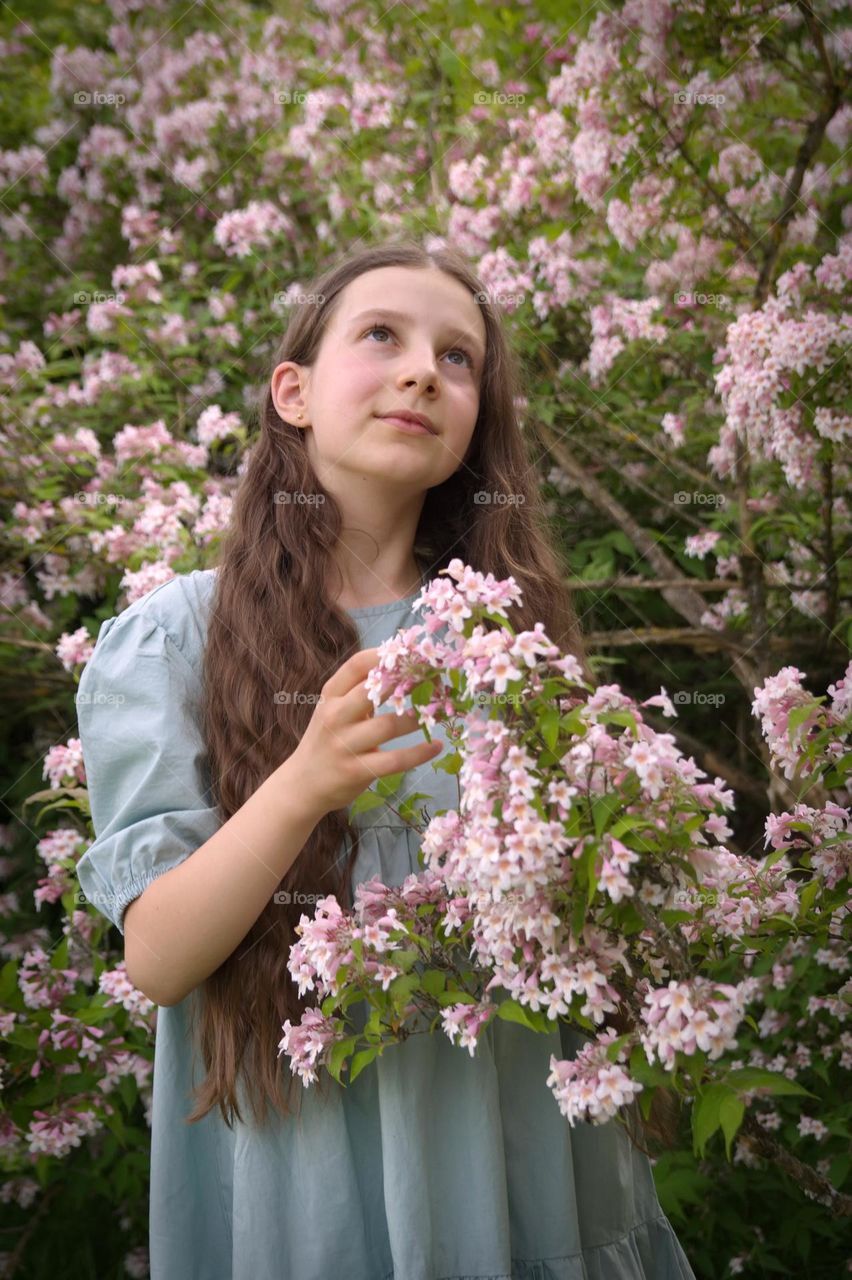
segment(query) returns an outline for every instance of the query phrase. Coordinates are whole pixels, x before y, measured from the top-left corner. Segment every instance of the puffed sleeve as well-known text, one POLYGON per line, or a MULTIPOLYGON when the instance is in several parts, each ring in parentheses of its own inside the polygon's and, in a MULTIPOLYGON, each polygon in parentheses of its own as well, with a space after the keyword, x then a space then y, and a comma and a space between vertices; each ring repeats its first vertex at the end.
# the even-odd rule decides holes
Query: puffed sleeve
POLYGON ((124 910, 156 877, 179 864, 211 837, 221 824, 210 794, 207 760, 197 718, 201 678, 161 624, 143 611, 135 611, 104 621, 92 656, 82 672, 77 693, 77 712, 95 839, 76 865, 83 896, 123 932, 124 910))

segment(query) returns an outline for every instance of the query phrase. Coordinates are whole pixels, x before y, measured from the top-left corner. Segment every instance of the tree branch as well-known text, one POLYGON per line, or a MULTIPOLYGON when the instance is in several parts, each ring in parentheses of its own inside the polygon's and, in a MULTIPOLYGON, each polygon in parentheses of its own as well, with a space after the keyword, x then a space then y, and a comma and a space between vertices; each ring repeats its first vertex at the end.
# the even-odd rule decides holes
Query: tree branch
POLYGON ((753 1114, 746 1114, 740 1130, 756 1154, 769 1161, 791 1177, 796 1183, 807 1191, 820 1203, 826 1206, 837 1217, 852 1217, 852 1196, 840 1192, 823 1176, 810 1166, 804 1163, 778 1142, 763 1128, 753 1114))

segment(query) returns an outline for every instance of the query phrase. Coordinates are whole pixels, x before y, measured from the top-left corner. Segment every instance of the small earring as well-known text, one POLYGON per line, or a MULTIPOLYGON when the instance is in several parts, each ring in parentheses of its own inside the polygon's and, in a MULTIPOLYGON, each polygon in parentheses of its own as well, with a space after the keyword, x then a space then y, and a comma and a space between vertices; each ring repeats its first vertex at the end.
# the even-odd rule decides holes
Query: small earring
POLYGON ((301 411, 298 415, 298 419, 300 420, 303 418, 303 414, 301 411))

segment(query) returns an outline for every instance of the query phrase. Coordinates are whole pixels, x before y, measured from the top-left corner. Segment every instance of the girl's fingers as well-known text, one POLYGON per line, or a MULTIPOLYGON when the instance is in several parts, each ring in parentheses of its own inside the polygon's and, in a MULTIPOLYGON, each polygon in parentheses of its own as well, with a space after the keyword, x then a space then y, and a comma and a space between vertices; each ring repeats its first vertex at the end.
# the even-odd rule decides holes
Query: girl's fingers
POLYGON ((390 751, 371 752, 361 756, 364 765, 378 777, 399 772, 406 772, 437 756, 443 747, 442 743, 434 741, 430 743, 422 743, 410 748, 400 748, 390 751))
POLYGON ((323 687, 327 697, 347 697, 358 685, 363 683, 370 669, 377 664, 378 647, 358 651, 349 657, 325 683, 323 687))
POLYGON ((349 742, 352 749, 363 753, 378 745, 394 738, 408 734, 418 729, 419 723, 416 714, 409 713, 399 716, 391 712, 384 712, 349 727, 349 742))

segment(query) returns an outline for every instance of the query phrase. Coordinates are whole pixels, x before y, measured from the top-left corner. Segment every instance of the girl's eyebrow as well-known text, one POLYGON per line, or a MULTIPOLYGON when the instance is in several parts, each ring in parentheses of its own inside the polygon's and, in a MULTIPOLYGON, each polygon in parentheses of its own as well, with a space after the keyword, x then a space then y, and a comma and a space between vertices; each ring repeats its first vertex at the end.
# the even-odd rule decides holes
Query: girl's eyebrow
MULTIPOLYGON (((350 327, 354 327, 358 323, 368 318, 380 317, 405 323, 410 321, 411 317, 403 313, 390 309, 377 307, 366 310, 353 317, 350 323, 350 327)), ((474 347, 481 359, 484 355, 481 345, 475 336, 457 328, 453 333, 456 338, 461 338, 468 342, 474 347)))

